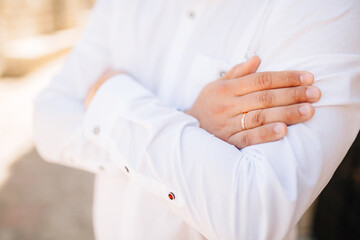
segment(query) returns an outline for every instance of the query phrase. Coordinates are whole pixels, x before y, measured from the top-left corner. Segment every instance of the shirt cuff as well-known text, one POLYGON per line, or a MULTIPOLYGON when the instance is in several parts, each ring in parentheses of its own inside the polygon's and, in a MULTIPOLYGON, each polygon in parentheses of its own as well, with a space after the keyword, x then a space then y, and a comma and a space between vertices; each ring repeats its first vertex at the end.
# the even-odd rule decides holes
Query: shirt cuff
POLYGON ((111 136, 119 115, 126 110, 127 103, 135 100, 138 98, 142 98, 152 96, 151 92, 148 91, 127 74, 121 74, 112 77, 103 84, 95 94, 86 112, 84 122, 84 128, 85 136, 94 141, 101 147, 109 151, 111 136))

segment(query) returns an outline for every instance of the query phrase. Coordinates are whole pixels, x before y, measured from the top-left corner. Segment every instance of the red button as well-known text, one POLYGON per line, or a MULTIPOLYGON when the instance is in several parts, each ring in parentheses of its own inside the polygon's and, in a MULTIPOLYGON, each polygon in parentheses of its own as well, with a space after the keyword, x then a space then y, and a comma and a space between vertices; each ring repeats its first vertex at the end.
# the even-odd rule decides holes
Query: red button
POLYGON ((169 199, 171 200, 175 200, 175 196, 174 193, 170 192, 168 195, 169 199))

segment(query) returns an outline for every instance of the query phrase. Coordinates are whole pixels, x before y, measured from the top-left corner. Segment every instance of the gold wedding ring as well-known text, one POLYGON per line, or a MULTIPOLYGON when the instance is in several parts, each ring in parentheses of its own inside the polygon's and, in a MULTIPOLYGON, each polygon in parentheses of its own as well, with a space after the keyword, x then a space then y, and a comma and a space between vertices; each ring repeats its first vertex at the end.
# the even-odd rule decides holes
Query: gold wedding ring
POLYGON ((248 112, 244 112, 242 115, 241 119, 241 123, 242 131, 248 130, 246 128, 245 121, 245 117, 247 113, 248 112))

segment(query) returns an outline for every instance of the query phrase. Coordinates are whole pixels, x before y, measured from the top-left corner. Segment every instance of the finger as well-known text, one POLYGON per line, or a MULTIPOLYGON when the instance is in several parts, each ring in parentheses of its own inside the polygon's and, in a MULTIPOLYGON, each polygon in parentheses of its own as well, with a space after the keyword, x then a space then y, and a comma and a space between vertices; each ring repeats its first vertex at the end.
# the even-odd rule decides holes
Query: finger
MULTIPOLYGON (((281 122, 285 123, 287 125, 291 125, 304 122, 308 120, 313 117, 315 111, 313 106, 308 103, 303 104, 298 104, 287 106, 271 108, 252 111, 247 113, 244 118, 244 124, 247 129, 251 129, 265 125, 270 123, 281 122)), ((239 114, 231 120, 233 128, 229 131, 234 132, 238 132, 242 130, 241 122, 243 114, 239 114)))
POLYGON ((256 71, 260 65, 261 61, 259 57, 255 55, 250 58, 245 62, 237 65, 230 70, 222 77, 221 78, 222 80, 226 80, 238 78, 251 74, 256 72, 256 71))
POLYGON ((280 72, 264 72, 251 74, 238 79, 234 79, 230 80, 229 84, 231 84, 234 94, 235 95, 239 96, 258 91, 265 90, 281 88, 300 86, 304 85, 305 86, 311 85, 314 81, 314 77, 311 73, 303 71, 284 71, 280 72))
POLYGON ((231 144, 235 145, 236 147, 240 149, 253 145, 280 140, 281 139, 286 135, 287 131, 287 126, 283 123, 272 123, 263 126, 248 130, 239 132, 231 136, 227 141, 231 144))
POLYGON ((302 86, 300 87, 286 88, 262 91, 249 94, 243 96, 238 98, 239 104, 235 105, 235 115, 244 112, 249 112, 255 110, 282 106, 286 106, 295 104, 308 102, 313 103, 319 100, 321 96, 321 92, 318 88, 314 86, 310 86, 306 87, 302 86))

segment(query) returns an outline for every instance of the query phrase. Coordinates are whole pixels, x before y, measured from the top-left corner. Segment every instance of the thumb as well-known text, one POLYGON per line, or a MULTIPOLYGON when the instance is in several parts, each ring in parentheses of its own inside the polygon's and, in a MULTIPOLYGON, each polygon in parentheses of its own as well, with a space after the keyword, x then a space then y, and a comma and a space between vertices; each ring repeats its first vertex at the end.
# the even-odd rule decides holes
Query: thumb
POLYGON ((250 74, 255 73, 260 65, 261 61, 259 57, 260 56, 254 55, 245 62, 237 65, 235 66, 224 75, 224 76, 220 78, 224 80, 239 78, 250 74))

